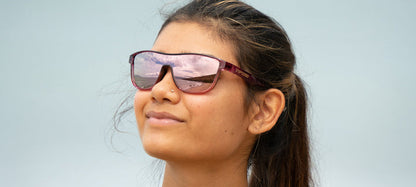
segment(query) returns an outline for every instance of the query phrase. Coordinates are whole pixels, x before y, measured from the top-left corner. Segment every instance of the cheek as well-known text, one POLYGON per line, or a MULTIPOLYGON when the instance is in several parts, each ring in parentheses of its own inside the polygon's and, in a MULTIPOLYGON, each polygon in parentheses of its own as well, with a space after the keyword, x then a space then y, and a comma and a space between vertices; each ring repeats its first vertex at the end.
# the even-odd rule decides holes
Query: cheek
POLYGON ((200 143, 210 147, 215 145, 220 149, 230 149, 234 146, 241 144, 247 134, 247 122, 244 116, 244 102, 243 95, 237 91, 233 93, 219 94, 216 95, 215 99, 208 99, 204 97, 200 97, 192 100, 188 105, 188 109, 191 113, 192 120, 191 123, 194 130, 194 137, 201 141, 200 143))
POLYGON ((202 95, 198 97, 192 98, 192 101, 188 102, 187 106, 193 107, 187 110, 192 112, 192 116, 196 116, 201 119, 212 122, 217 123, 224 128, 229 128, 234 127, 235 124, 241 124, 241 122, 245 120, 244 117, 245 86, 243 81, 237 78, 238 81, 225 81, 219 82, 213 90, 206 95, 202 95))
POLYGON ((213 102, 208 105, 203 107, 195 104, 195 109, 199 109, 193 115, 193 119, 192 123, 193 127, 192 139, 194 150, 200 150, 196 152, 200 154, 199 157, 204 157, 216 159, 228 158, 236 154, 244 155, 249 149, 247 127, 247 123, 244 119, 243 115, 243 103, 239 103, 238 99, 229 99, 220 103, 213 102))
POLYGON ((149 94, 141 91, 137 91, 134 98, 134 107, 135 115, 137 123, 138 129, 140 134, 140 136, 143 131, 143 126, 145 118, 144 111, 143 113, 146 100, 149 94))

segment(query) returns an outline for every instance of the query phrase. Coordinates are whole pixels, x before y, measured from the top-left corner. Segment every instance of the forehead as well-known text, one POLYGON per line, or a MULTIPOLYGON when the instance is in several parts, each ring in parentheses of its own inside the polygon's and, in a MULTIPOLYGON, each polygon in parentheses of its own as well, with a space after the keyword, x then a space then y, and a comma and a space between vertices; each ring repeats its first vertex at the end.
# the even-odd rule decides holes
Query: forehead
POLYGON ((198 53, 210 55, 224 60, 234 64, 238 66, 234 53, 234 47, 230 42, 219 39, 212 30, 197 23, 191 22, 173 22, 169 24, 161 31, 154 44, 152 50, 168 53, 198 53))

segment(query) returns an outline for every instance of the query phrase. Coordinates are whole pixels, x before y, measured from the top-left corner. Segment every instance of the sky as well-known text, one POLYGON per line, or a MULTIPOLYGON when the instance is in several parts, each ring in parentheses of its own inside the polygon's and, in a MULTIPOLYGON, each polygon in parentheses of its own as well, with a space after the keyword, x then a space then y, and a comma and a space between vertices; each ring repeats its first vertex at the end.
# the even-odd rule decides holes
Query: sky
MULTIPOLYGON (((163 20, 161 13, 183 4, 182 0, 156 0, 152 1, 126 0, 0 0, 0 127, 0 186, 21 187, 90 186, 113 187, 153 186, 157 185, 160 166, 142 150, 135 123, 134 114, 124 116, 120 129, 126 132, 121 133, 112 131, 112 117, 118 106, 125 97, 135 91, 129 79, 129 55, 139 50, 150 49, 163 20)), ((336 1, 324 0, 311 1, 245 0, 251 5, 277 20, 286 30, 293 44, 297 59, 297 72, 305 81, 310 99, 309 119, 315 180, 318 185, 324 187, 412 186, 416 181, 416 141, 414 133, 416 129, 415 71, 416 27, 416 1, 406 0, 340 0, 336 1)))

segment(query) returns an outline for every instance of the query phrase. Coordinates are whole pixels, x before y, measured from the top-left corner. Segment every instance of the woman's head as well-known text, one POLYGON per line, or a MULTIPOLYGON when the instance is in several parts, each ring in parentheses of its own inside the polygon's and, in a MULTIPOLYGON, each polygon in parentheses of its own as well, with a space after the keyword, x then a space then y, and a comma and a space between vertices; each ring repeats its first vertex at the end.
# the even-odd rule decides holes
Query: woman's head
MULTIPOLYGON (((135 109, 140 133, 145 150, 151 155, 165 160, 178 162, 182 160, 198 162, 202 160, 206 162, 213 161, 217 164, 222 159, 244 155, 248 158, 255 137, 246 130, 250 122, 249 117, 245 114, 244 101, 246 86, 242 78, 226 71, 221 72, 220 77, 214 88, 204 94, 192 94, 181 91, 175 84, 173 77, 177 77, 180 72, 199 73, 195 72, 189 72, 194 63, 173 65, 173 59, 168 59, 171 66, 159 81, 148 91, 137 91, 135 99, 135 109)), ((194 53, 213 56, 238 66, 237 61, 232 51, 233 47, 229 42, 215 39, 209 29, 193 22, 172 22, 163 29, 154 43, 152 50, 169 54, 187 53, 195 59, 200 60, 194 53)), ((162 56, 157 62, 165 61, 162 56)), ((167 59, 173 55, 166 55, 167 59)))
POLYGON ((135 98, 135 112, 143 144, 147 152, 153 156, 166 160, 178 161, 199 161, 210 158, 217 163, 225 159, 229 162, 250 163, 252 170, 250 186, 309 186, 309 153, 306 120, 306 93, 299 77, 294 74, 295 59, 290 42, 283 28, 272 19, 245 3, 235 0, 194 0, 169 16, 160 31, 152 50, 170 54, 183 53, 197 53, 216 57, 237 66, 265 82, 263 86, 249 84, 239 77, 222 70, 217 86, 206 93, 197 95, 184 93, 176 87, 172 75, 172 69, 167 68, 159 80, 150 91, 138 91, 135 98))

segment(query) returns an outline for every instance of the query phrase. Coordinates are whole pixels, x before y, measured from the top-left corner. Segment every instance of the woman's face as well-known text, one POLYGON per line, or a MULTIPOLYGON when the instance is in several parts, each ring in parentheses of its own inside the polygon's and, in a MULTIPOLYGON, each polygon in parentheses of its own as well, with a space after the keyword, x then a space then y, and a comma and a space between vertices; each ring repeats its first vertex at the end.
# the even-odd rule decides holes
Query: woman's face
MULTIPOLYGON (((235 159, 239 157, 247 158, 254 141, 254 136, 248 132, 249 117, 247 117, 244 107, 246 85, 241 78, 227 71, 222 71, 216 86, 209 92, 202 94, 189 94, 181 92, 175 85, 169 72, 149 91, 137 91, 134 103, 135 113, 141 140, 146 151, 150 155, 168 161, 201 161, 207 162, 235 159)), ((155 41, 152 50, 168 53, 182 53, 186 52, 208 54, 224 60, 238 66, 234 53, 232 45, 219 39, 208 29, 196 23, 187 22, 181 23, 174 22, 166 26, 155 41)))

